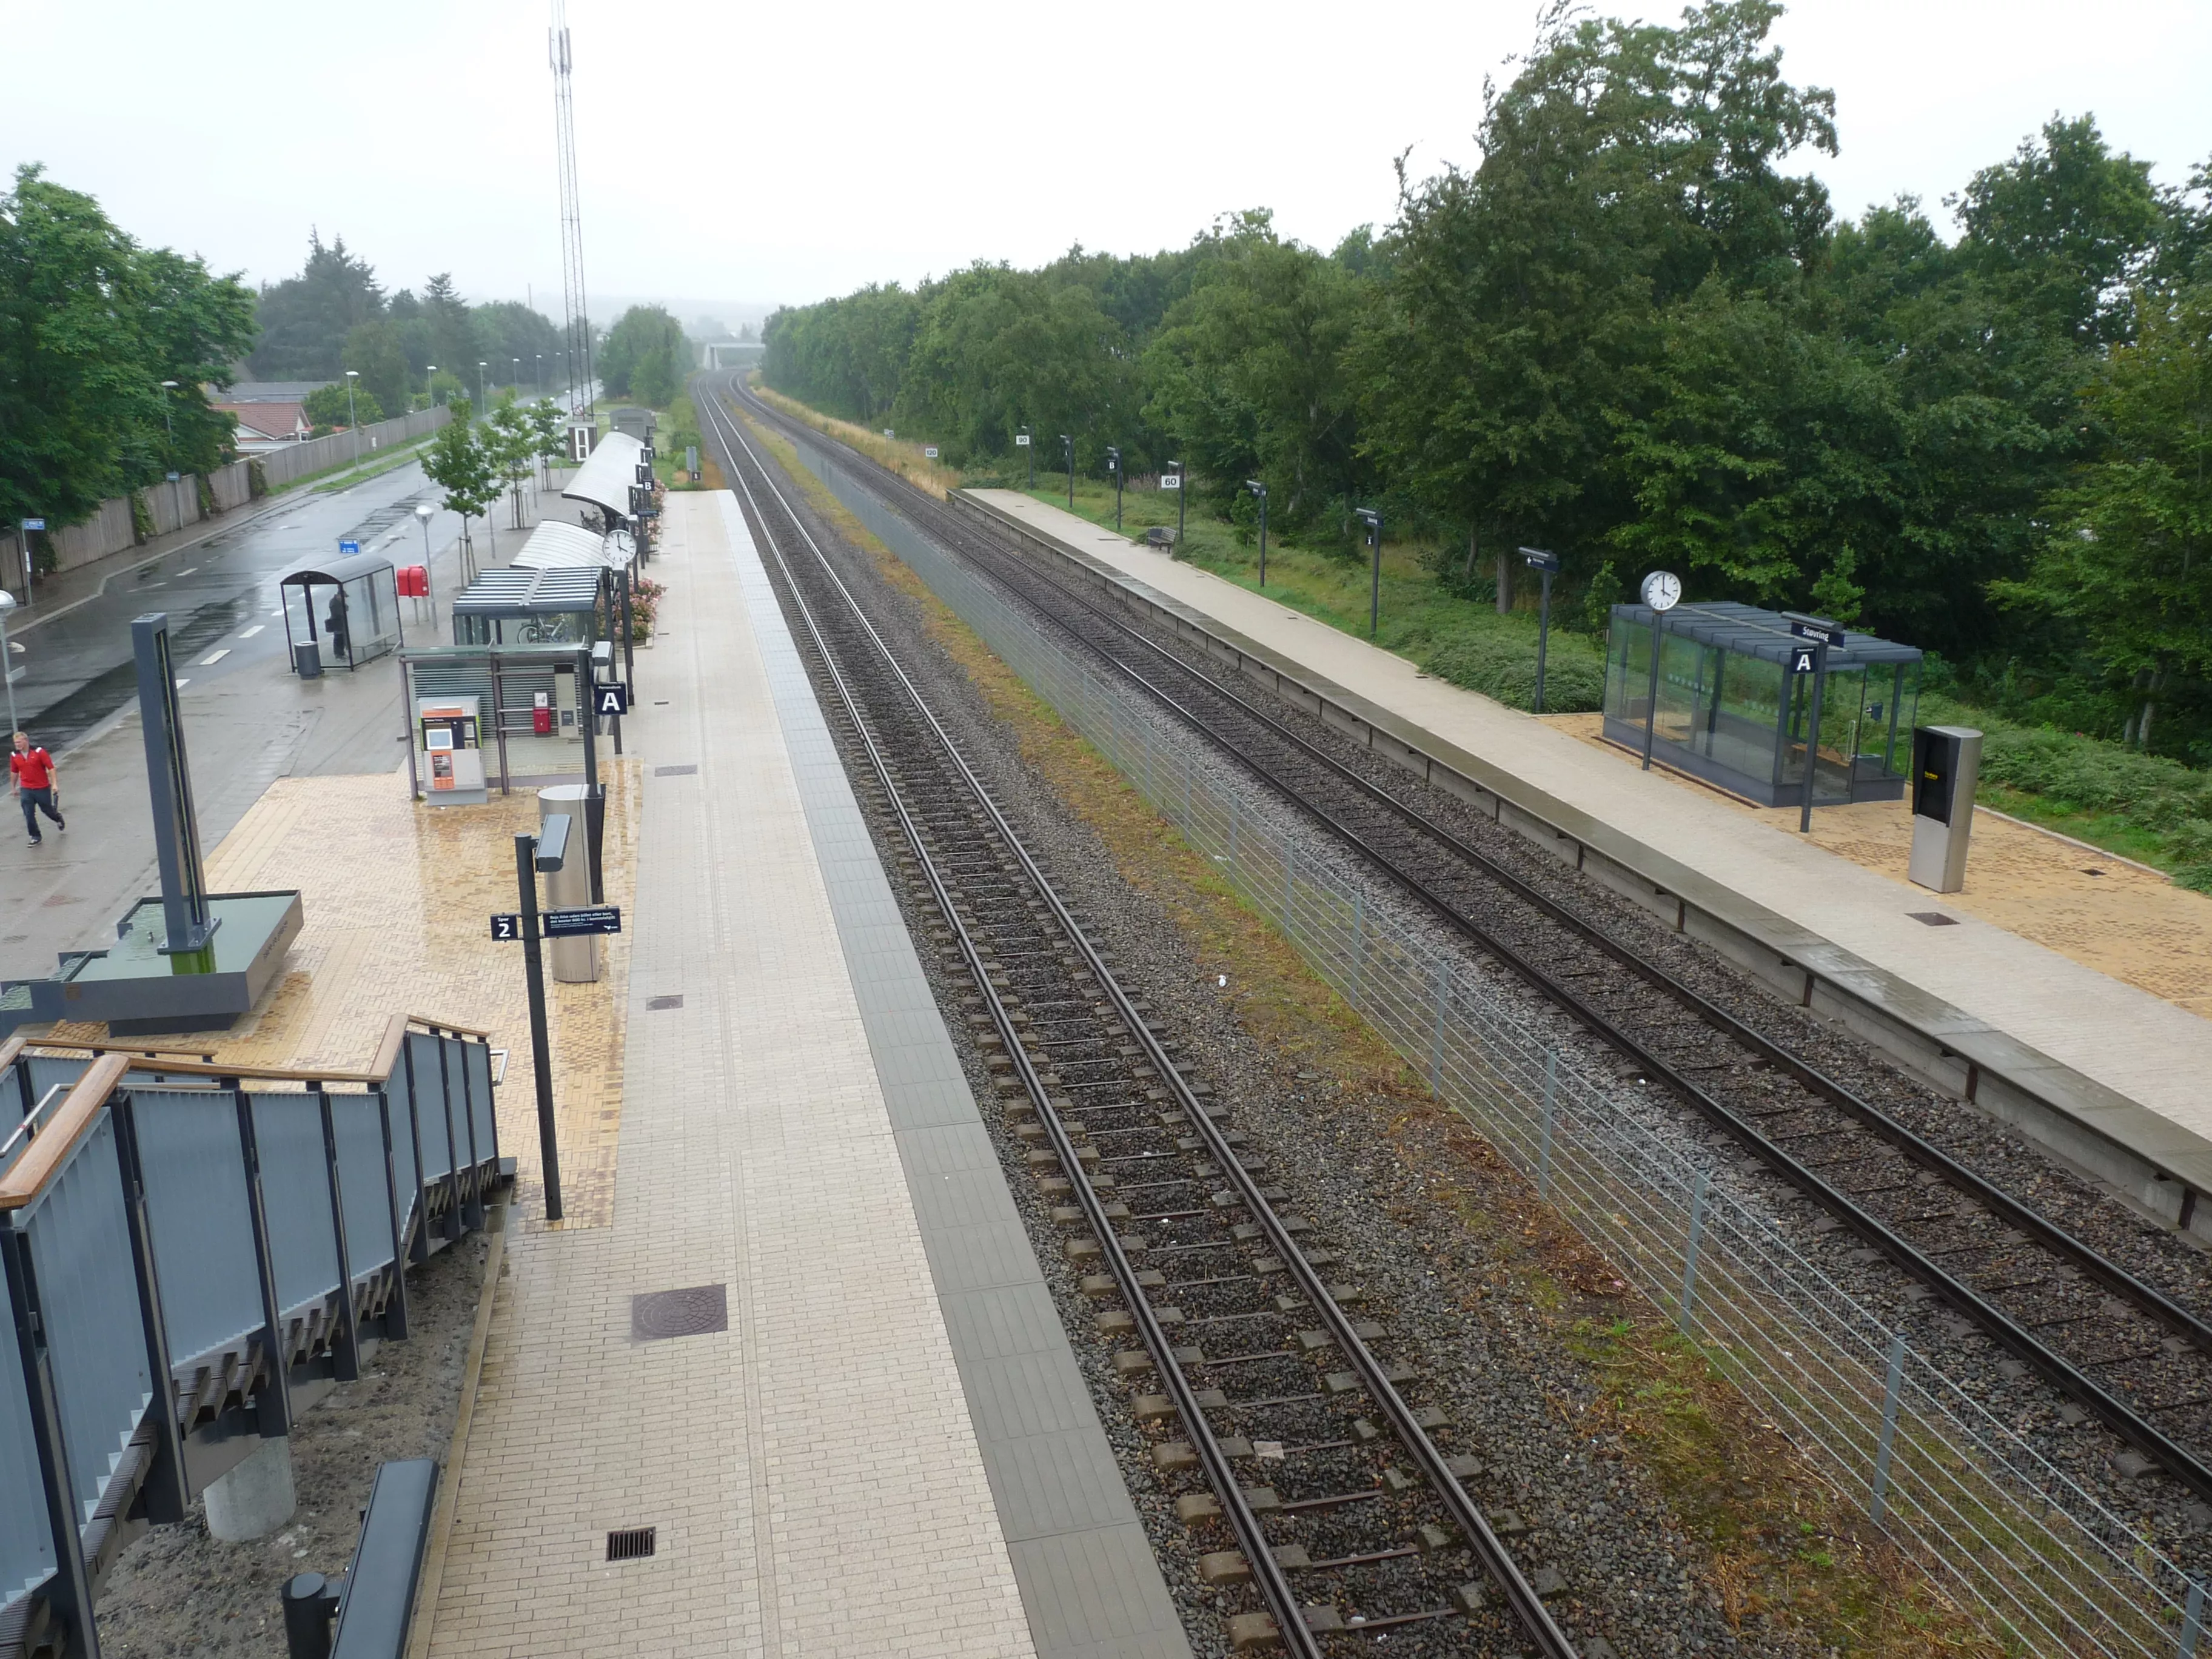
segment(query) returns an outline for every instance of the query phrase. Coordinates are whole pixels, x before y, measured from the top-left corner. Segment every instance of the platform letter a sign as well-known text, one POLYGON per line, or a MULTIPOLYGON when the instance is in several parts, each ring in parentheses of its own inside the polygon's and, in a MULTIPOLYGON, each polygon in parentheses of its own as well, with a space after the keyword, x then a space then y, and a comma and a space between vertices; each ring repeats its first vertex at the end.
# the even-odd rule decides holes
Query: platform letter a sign
POLYGON ((596 712, 599 716, 622 715, 627 712, 627 687, 619 684, 599 684, 594 687, 596 700, 596 712))

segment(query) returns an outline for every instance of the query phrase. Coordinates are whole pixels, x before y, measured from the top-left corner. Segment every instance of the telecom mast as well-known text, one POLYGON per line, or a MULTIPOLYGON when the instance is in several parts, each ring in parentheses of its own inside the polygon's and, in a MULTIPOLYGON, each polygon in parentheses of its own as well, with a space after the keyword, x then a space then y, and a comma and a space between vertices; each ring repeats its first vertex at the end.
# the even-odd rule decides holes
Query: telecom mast
POLYGON ((550 59, 555 79, 563 275, 564 345, 570 387, 569 398, 572 414, 595 414, 592 354, 592 341, 586 292, 573 107, 570 40, 565 15, 565 0, 552 0, 552 27, 549 33, 550 59))

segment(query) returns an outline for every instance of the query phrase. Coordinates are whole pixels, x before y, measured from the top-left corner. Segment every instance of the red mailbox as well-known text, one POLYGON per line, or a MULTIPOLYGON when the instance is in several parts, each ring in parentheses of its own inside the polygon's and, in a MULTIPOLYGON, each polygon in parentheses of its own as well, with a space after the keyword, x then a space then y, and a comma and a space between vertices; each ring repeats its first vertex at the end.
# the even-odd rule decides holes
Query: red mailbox
POLYGON ((428 569, 424 565, 401 566, 397 572, 397 592, 399 597, 428 597, 430 590, 428 569))
POLYGON ((550 706, 548 693, 538 692, 533 695, 533 704, 532 714, 533 734, 548 735, 553 732, 553 710, 550 706))

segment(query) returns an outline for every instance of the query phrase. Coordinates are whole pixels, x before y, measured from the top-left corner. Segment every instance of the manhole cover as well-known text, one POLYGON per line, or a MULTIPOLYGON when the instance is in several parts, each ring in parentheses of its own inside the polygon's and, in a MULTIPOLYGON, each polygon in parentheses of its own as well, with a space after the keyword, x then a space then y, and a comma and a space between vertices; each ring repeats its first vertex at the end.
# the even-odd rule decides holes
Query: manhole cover
POLYGON ((632 1340, 645 1342, 728 1330, 726 1285, 716 1284, 632 1296, 632 1340))
POLYGON ((660 766, 654 768, 654 776, 660 777, 690 775, 696 775, 699 769, 696 764, 660 766))
POLYGON ((664 1011, 681 1008, 684 1005, 684 997, 680 994, 650 997, 646 1003, 646 1008, 649 1011, 664 1011))

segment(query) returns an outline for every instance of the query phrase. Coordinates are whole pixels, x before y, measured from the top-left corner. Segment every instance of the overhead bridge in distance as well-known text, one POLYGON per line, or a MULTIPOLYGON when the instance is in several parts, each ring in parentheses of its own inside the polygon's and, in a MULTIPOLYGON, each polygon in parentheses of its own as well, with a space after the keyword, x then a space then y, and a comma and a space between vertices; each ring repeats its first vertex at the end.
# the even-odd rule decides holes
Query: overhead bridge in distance
POLYGON ((252 1069, 121 1045, 52 1043, 15 1036, 0 1045, 0 1120, 20 1125, 0 1145, 0 1246, 8 1315, 0 1326, 0 1659, 98 1651, 89 1610, 123 1546, 150 1524, 181 1520, 191 1501, 273 1439, 328 1389, 357 1376, 367 1348, 408 1334, 407 1268, 485 1223, 488 1202, 514 1170, 497 1146, 493 1051, 484 1033, 416 1017, 395 1016, 367 1071, 252 1069))

